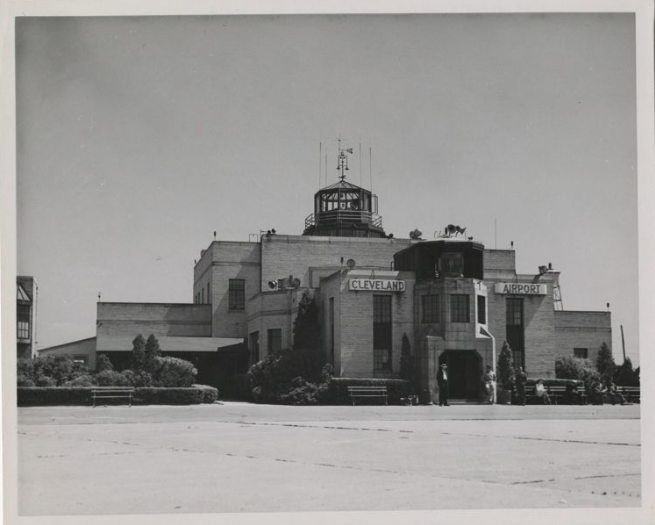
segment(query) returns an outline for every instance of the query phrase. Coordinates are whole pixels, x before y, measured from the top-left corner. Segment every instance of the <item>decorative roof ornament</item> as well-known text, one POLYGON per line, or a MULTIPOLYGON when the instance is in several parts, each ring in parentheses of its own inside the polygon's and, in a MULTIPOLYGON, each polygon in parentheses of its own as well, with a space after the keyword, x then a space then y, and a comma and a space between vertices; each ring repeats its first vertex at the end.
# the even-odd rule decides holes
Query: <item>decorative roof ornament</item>
MULTIPOLYGON (((441 238, 447 238, 456 237, 461 234, 463 237, 466 231, 466 227, 462 227, 458 225, 448 224, 445 228, 443 234, 440 235, 441 238)), ((435 237, 437 236, 437 232, 435 232, 435 237)))

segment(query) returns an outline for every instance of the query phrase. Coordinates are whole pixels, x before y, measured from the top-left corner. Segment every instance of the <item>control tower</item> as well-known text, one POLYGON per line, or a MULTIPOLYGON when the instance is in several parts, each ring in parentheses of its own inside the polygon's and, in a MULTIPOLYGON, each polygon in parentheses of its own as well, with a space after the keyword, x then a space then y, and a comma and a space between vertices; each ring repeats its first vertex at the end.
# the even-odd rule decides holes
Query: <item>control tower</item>
POLYGON ((340 173, 338 182, 319 190, 314 197, 314 212, 306 218, 303 235, 320 236, 354 237, 387 238, 382 226, 382 217, 377 214, 378 209, 377 196, 367 190, 346 181, 346 173, 349 169, 348 164, 348 154, 352 154, 353 150, 339 148, 337 169, 340 173))

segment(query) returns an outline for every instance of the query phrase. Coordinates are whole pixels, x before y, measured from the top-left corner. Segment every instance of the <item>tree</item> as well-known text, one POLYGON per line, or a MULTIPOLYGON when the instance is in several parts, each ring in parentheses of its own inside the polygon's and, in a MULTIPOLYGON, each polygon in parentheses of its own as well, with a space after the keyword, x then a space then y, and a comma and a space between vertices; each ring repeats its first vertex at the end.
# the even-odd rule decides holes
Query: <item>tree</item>
POLYGON ((146 359, 146 354, 145 349, 146 345, 146 341, 141 334, 138 334, 133 341, 133 348, 130 359, 130 368, 135 371, 143 369, 145 365, 146 359))
POLYGON ((101 372, 105 370, 114 370, 114 367, 110 359, 106 354, 102 353, 98 354, 96 362, 96 371, 97 373, 101 372))
POLYGON ((501 403, 511 403, 511 393, 514 382, 514 371, 512 351, 507 341, 504 342, 498 358, 497 368, 498 384, 502 387, 502 391, 500 392, 498 402, 501 403))
POLYGON ((497 367, 498 383, 504 388, 511 388, 514 378, 514 368, 512 352, 510 347, 507 341, 504 341, 502 348, 499 355, 497 367))
POLYGON ((293 345, 293 349, 302 351, 307 354, 308 359, 305 361, 310 367, 305 371, 305 376, 316 380, 320 374, 321 368, 326 362, 321 350, 320 329, 318 319, 318 311, 315 302, 314 297, 310 295, 308 291, 304 291, 299 303, 297 316, 294 322, 293 345))
POLYGON ((616 369, 616 365, 611 351, 605 342, 603 342, 599 349, 596 361, 596 368, 603 382, 607 382, 612 379, 616 369))
POLYGON ((153 333, 148 338, 145 344, 144 355, 144 368, 149 371, 152 371, 154 367, 156 359, 157 358, 162 356, 162 354, 159 343, 157 339, 153 333))
POLYGON ((616 368, 614 375, 614 382, 616 385, 627 386, 639 386, 639 377, 638 370, 633 370, 633 366, 631 360, 627 356, 622 365, 616 368))

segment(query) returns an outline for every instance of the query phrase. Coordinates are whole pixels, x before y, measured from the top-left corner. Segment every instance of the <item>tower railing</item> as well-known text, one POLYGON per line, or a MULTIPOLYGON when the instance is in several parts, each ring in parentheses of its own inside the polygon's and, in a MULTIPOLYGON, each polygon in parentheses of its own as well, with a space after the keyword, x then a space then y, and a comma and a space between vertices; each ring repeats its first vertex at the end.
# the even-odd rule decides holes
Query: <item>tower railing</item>
POLYGON ((355 223, 371 225, 378 228, 382 228, 382 217, 376 214, 370 212, 357 210, 344 210, 338 209, 329 211, 317 213, 313 213, 308 216, 305 221, 305 229, 322 224, 351 223, 355 223))

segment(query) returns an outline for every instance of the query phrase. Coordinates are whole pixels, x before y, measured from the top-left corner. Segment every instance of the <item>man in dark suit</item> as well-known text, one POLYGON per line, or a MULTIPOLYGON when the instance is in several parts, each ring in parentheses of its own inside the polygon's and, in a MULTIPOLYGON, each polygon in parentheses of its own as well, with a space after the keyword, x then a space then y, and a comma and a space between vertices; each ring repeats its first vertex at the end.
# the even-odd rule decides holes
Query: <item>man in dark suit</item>
POLYGON ((439 406, 449 406, 448 399, 448 375, 447 364, 443 363, 440 368, 437 374, 437 382, 439 390, 439 406))

